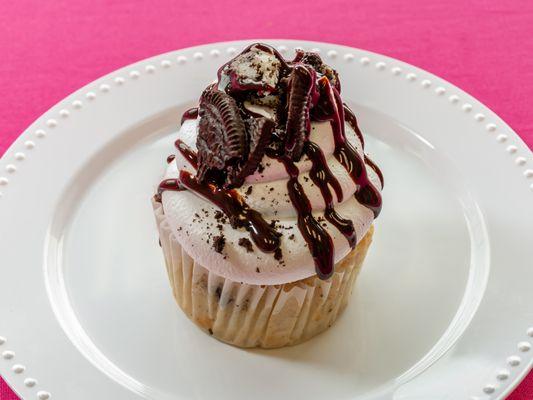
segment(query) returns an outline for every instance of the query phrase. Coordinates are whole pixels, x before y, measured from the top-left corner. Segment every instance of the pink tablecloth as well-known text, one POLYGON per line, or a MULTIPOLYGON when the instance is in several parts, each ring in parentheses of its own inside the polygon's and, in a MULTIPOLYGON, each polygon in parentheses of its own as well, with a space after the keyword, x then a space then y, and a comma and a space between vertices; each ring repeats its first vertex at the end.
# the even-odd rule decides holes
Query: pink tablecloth
MULTIPOLYGON (((82 1, 65 0, 45 1, 3 1, 0 16, 0 50, 3 60, 0 64, 0 155, 4 152, 14 139, 37 117, 55 103, 76 89, 100 76, 132 62, 166 51, 209 42, 248 38, 295 38, 333 42, 380 52, 424 68, 448 80, 469 92, 490 107, 512 126, 529 146, 533 148, 533 123, 530 116, 533 93, 533 0, 514 0, 512 7, 499 0, 448 0, 396 0, 380 1, 372 0, 342 1, 272 0, 259 2, 211 0, 113 2, 104 0, 82 1)), ((533 399, 533 373, 508 398, 514 400, 533 399)), ((0 400, 17 399, 0 378, 0 400)))

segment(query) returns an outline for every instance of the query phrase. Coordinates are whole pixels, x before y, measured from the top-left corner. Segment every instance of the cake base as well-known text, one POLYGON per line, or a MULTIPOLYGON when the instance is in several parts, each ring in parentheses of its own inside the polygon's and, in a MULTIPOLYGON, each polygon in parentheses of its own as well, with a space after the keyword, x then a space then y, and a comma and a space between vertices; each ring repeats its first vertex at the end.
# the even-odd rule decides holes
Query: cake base
POLYGON ((335 265, 335 273, 327 280, 321 280, 316 275, 302 280, 280 285, 253 285, 232 281, 215 274, 193 260, 179 244, 165 219, 162 204, 154 202, 154 210, 169 279, 175 300, 186 315, 203 330, 219 340, 232 345, 245 348, 276 348, 298 344, 315 336, 331 326, 346 307, 355 282, 371 242, 373 233, 373 225, 365 236, 347 256, 335 265))

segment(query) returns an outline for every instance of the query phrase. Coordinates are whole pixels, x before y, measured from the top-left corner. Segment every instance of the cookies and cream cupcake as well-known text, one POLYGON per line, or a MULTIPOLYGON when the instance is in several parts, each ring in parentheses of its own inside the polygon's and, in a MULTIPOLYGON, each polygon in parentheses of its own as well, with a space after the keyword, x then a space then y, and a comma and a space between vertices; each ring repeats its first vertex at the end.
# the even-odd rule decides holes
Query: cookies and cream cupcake
POLYGON ((378 168, 364 153, 364 141, 353 112, 342 102, 340 81, 336 71, 324 64, 318 54, 298 50, 294 60, 288 62, 273 47, 258 43, 252 45, 220 68, 217 81, 206 88, 200 96, 199 106, 186 112, 164 177, 153 200, 156 218, 170 282, 175 299, 187 316, 205 331, 222 341, 241 347, 280 347, 305 341, 330 327, 345 307, 372 238, 373 222, 380 212, 383 178, 378 168))

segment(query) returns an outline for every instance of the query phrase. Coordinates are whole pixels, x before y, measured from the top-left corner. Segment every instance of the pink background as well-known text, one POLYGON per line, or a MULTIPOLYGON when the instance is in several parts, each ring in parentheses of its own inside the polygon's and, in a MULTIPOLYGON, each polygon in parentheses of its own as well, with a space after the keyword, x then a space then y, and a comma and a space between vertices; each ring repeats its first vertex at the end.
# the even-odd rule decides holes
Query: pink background
MULTIPOLYGON (((3 60, 0 64, 0 155, 4 152, 16 137, 37 117, 68 94, 89 82, 120 67, 153 55, 184 47, 218 41, 252 38, 291 38, 333 42, 379 52, 411 63, 445 78, 473 95, 491 108, 516 130, 529 147, 533 149, 533 123, 531 117, 531 100, 533 96, 533 0, 515 0, 513 6, 504 6, 500 0, 430 0, 369 0, 347 1, 272 0, 255 2, 214 0, 160 1, 49 1, 3 0, 0 14, 0 52, 3 60)), ((513 400, 533 400, 533 372, 508 399, 513 400)), ((0 378, 0 400, 17 399, 0 378)))

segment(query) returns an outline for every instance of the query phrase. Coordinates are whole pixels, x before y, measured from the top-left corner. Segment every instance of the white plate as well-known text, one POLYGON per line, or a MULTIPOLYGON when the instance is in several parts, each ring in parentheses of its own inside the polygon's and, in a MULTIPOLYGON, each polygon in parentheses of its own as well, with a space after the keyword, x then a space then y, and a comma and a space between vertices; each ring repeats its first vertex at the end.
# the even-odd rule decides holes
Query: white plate
POLYGON ((532 364, 533 318, 533 176, 531 152, 503 121, 472 97, 442 79, 400 61, 366 51, 324 43, 269 40, 290 57, 295 47, 317 48, 342 77, 344 99, 353 106, 368 140, 368 150, 385 174, 384 206, 371 250, 347 312, 332 329, 303 345, 278 350, 246 351, 222 344, 202 333, 183 316, 171 297, 149 201, 171 150, 181 111, 196 101, 202 89, 214 78, 217 67, 249 42, 218 43, 168 53, 128 66, 92 83, 63 100, 38 119, 9 149, 0 162, 0 283, 0 373, 24 399, 283 399, 499 399, 511 390, 532 364))

